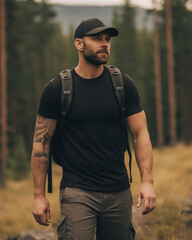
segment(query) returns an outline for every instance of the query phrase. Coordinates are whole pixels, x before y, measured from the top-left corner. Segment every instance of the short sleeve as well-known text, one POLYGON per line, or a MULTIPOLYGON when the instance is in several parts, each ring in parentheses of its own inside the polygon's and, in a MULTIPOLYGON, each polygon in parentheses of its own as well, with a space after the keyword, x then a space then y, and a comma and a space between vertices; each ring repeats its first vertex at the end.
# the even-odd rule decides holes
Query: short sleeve
POLYGON ((60 114, 61 102, 61 87, 60 78, 58 77, 57 79, 51 80, 47 83, 43 89, 41 97, 39 106, 38 113, 40 116, 52 119, 58 119, 60 114))
POLYGON ((142 111, 143 109, 142 105, 141 104, 138 90, 134 81, 126 74, 122 73, 123 81, 124 81, 125 91, 125 103, 126 113, 126 117, 133 115, 142 111))

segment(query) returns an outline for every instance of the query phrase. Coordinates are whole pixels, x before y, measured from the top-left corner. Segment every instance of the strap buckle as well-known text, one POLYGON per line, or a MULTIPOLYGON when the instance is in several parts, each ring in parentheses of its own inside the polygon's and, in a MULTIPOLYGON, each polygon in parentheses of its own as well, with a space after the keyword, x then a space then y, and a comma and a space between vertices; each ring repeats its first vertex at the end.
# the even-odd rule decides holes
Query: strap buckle
POLYGON ((64 90, 63 93, 65 95, 70 95, 71 93, 71 91, 69 90, 64 90))
POLYGON ((71 76, 67 75, 62 78, 65 80, 69 80, 71 78, 69 77, 71 76))
POLYGON ((122 91, 123 89, 123 87, 121 86, 119 86, 117 87, 116 88, 117 91, 122 91))
POLYGON ((112 74, 115 76, 119 75, 119 72, 117 71, 112 71, 112 74))

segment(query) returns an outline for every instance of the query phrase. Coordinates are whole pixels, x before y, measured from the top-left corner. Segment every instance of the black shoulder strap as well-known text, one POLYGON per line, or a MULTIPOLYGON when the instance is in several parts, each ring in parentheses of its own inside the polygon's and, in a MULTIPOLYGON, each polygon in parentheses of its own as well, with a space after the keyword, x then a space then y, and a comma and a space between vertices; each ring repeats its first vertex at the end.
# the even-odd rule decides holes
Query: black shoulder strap
POLYGON ((48 175, 48 193, 52 193, 52 159, 51 146, 50 148, 49 156, 49 160, 48 175))
MULTIPOLYGON (((123 81, 121 73, 119 69, 111 65, 108 66, 108 67, 110 74, 113 85, 115 92, 121 111, 121 119, 123 124, 122 125, 123 127, 125 116, 125 94, 123 81)), ((122 126, 122 131, 124 130, 122 126)))
POLYGON ((122 75, 119 69, 114 66, 110 65, 108 67, 112 82, 117 99, 121 110, 122 131, 122 135, 126 142, 126 148, 128 152, 129 156, 129 160, 130 176, 130 181, 132 184, 131 166, 132 157, 129 144, 127 132, 128 132, 127 120, 125 116, 125 92, 124 85, 122 77, 122 75), (125 135, 126 133, 126 137, 125 135), (126 138, 128 139, 125 139, 126 138))
POLYGON ((67 69, 63 71, 60 74, 61 81, 62 85, 61 104, 61 111, 60 122, 62 129, 65 123, 66 117, 70 107, 72 99, 73 84, 71 70, 67 70, 67 69))
MULTIPOLYGON (((64 70, 60 73, 61 85, 62 85, 61 102, 61 109, 60 118, 58 121, 59 126, 58 127, 60 132, 63 128, 66 120, 66 117, 70 107, 72 99, 73 85, 71 70, 66 70, 68 69, 64 70)), ((52 158, 51 147, 50 149, 49 160, 48 179, 48 193, 52 193, 52 158)))

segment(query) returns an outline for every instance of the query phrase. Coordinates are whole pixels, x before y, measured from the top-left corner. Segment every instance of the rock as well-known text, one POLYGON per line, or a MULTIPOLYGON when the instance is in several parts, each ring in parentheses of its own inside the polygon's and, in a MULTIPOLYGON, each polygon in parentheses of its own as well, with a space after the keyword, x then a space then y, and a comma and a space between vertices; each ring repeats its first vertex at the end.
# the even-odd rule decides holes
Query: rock
POLYGON ((39 230, 30 230, 26 231, 22 231, 17 240, 56 240, 57 236, 56 235, 56 231, 54 230, 43 231, 39 230))
POLYGON ((188 215, 191 214, 192 214, 192 192, 189 196, 183 203, 182 211, 181 212, 188 215))
POLYGON ((0 238, 0 240, 17 240, 18 238, 18 236, 14 236, 16 237, 10 237, 4 238, 0 238))
POLYGON ((146 216, 142 215, 142 210, 143 208, 142 207, 138 208, 134 207, 132 208, 133 218, 133 225, 136 231, 137 236, 138 234, 143 235, 148 235, 149 233, 148 226, 147 228, 147 224, 148 218, 151 216, 144 215, 146 216))
POLYGON ((43 230, 36 230, 32 229, 34 230, 29 230, 23 231, 17 236, 11 237, 0 239, 1 240, 57 240, 57 235, 56 230, 52 229, 54 230, 41 231, 43 230))

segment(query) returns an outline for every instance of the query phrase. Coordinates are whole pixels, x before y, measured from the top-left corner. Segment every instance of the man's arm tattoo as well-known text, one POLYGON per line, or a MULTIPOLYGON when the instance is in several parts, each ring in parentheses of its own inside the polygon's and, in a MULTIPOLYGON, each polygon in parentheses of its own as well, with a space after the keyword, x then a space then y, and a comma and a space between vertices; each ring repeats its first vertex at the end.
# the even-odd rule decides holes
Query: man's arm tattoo
POLYGON ((34 138, 34 145, 36 146, 35 149, 33 156, 41 159, 38 160, 43 164, 47 164, 48 156, 49 152, 49 148, 50 142, 55 130, 56 126, 57 120, 44 118, 38 115, 37 117, 35 133, 34 138), (42 157, 44 158, 46 159, 42 159, 42 157))

